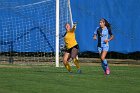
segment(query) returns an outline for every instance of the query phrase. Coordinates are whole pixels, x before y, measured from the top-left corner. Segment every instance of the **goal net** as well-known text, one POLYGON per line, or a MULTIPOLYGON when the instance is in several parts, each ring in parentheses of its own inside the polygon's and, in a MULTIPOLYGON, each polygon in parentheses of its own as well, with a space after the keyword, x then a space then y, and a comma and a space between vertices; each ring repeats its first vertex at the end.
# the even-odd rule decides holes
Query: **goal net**
POLYGON ((8 2, 4 1, 0 3, 0 58, 1 56, 0 61, 1 63, 5 62, 16 63, 33 63, 42 64, 46 63, 55 64, 56 54, 56 45, 57 47, 56 40, 56 25, 57 25, 56 21, 57 13, 59 13, 59 23, 58 21, 59 27, 59 43, 58 41, 59 47, 59 51, 57 51, 59 55, 59 62, 63 61, 62 60, 61 55, 62 57, 64 43, 63 38, 63 36, 65 32, 65 28, 64 26, 66 22, 72 23, 70 7, 68 0, 59 0, 59 12, 56 12, 57 8, 56 5, 56 1, 58 0, 44 0, 37 2, 29 3, 31 2, 20 2, 17 0, 13 0, 8 2))

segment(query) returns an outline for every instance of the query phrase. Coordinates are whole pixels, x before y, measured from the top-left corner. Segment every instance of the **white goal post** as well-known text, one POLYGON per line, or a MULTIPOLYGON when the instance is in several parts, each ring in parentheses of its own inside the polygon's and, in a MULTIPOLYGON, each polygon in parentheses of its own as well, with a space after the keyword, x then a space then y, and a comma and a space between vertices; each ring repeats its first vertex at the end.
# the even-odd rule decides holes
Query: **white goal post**
MULTIPOLYGON (((59 25, 60 19, 59 21, 60 15, 60 10, 59 12, 60 9, 59 2, 60 4, 59 0, 56 0, 56 57, 55 55, 56 59, 56 67, 59 67, 60 60, 58 59, 60 58, 59 54, 60 50, 59 52, 60 47, 59 49, 60 46, 59 41, 60 38, 59 35, 59 27, 60 29, 59 25)), ((72 27, 73 25, 72 13, 71 9, 70 0, 67 0, 67 7, 68 11, 67 9, 68 13, 67 15, 68 19, 69 21, 70 19, 70 23, 72 27)))
POLYGON ((55 54, 56 60, 55 59, 56 64, 56 67, 59 67, 59 0, 56 0, 56 56, 55 54))

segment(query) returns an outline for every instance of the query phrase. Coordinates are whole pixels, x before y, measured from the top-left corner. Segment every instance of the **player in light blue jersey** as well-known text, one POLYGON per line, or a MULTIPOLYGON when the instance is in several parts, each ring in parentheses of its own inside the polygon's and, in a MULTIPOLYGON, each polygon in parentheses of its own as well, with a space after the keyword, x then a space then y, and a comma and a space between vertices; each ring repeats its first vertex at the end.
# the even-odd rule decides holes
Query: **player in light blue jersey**
POLYGON ((95 41, 98 37, 98 45, 97 45, 101 61, 102 67, 106 75, 110 74, 110 70, 106 59, 105 58, 109 49, 109 41, 111 41, 114 37, 111 31, 111 29, 110 25, 106 19, 103 18, 101 19, 99 25, 100 23, 100 27, 97 27, 94 33, 93 38, 95 41), (110 39, 109 37, 110 34, 110 39))

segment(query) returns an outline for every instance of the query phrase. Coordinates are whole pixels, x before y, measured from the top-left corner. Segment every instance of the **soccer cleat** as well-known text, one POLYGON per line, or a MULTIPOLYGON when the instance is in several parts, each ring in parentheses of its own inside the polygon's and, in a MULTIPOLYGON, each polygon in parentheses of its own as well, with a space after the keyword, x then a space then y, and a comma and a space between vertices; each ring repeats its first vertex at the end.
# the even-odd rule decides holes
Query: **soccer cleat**
POLYGON ((110 70, 108 66, 106 69, 106 75, 109 75, 110 74, 110 70))
POLYGON ((82 72, 79 68, 77 72, 79 74, 81 74, 82 72))

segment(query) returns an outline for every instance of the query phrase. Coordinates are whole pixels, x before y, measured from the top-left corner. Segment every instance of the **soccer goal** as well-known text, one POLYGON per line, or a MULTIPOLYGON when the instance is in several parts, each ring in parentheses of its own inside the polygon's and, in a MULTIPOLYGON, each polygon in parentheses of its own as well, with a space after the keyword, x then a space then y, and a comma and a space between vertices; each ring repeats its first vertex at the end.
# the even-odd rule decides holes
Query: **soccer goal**
POLYGON ((55 64, 56 67, 59 67, 59 63, 62 61, 62 57, 63 49, 64 45, 63 36, 65 32, 65 26, 64 28, 66 22, 73 24, 72 17, 72 15, 70 5, 70 0, 44 0, 37 2, 27 2, 29 1, 23 2, 19 2, 23 0, 13 0, 8 2, 4 1, 0 3, 0 55, 0 63, 4 62, 17 63, 38 63, 36 64, 46 63, 55 64))

